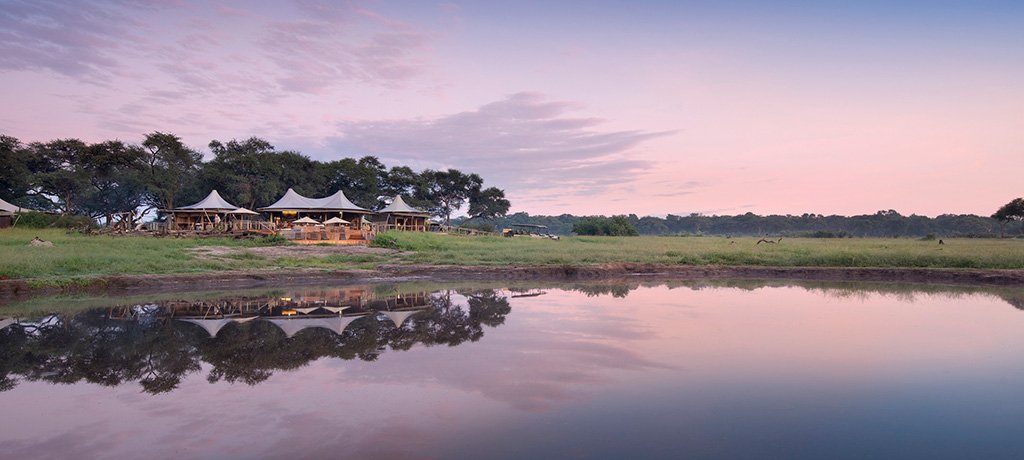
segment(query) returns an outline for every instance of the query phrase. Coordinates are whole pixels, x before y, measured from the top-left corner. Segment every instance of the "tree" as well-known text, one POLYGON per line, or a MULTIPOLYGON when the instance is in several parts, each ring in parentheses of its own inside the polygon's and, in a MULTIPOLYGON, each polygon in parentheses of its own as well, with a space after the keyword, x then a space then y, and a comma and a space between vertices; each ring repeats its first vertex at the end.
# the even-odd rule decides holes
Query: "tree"
POLYGON ((11 201, 26 195, 30 189, 29 152, 16 138, 0 134, 0 198, 11 201))
POLYGON ((162 133, 157 131, 147 135, 142 144, 144 151, 143 161, 146 166, 146 184, 148 192, 147 204, 164 209, 173 209, 187 182, 194 179, 202 160, 202 154, 185 146, 178 136, 168 133, 162 133))
POLYGON ((53 140, 47 143, 34 143, 30 146, 38 157, 38 167, 32 176, 33 194, 45 198, 62 211, 62 215, 68 215, 72 213, 79 197, 89 189, 91 172, 86 168, 86 162, 88 145, 77 139, 53 140))
POLYGON ((495 187, 491 187, 486 189, 477 191, 471 194, 469 201, 468 219, 462 223, 464 224, 474 219, 492 220, 506 215, 510 206, 510 202, 506 199, 503 191, 495 187))
POLYGON ((615 216, 609 219, 608 218, 589 217, 573 225, 573 232, 579 235, 608 236, 639 236, 638 230, 630 224, 626 216, 615 216))
POLYGON ((82 162, 83 166, 88 173, 90 187, 83 193, 79 208, 93 218, 104 217, 107 225, 112 225, 113 213, 134 211, 145 203, 146 192, 145 181, 143 177, 144 164, 143 160, 144 152, 136 146, 127 145, 119 141, 107 141, 87 146, 82 162))
POLYGON ((273 145, 262 139, 252 137, 244 141, 231 140, 225 144, 215 140, 210 142, 209 147, 216 157, 204 166, 202 171, 203 181, 210 188, 215 188, 225 192, 230 201, 234 200, 235 204, 253 209, 270 204, 282 195, 287 187, 282 188, 280 181, 280 168, 275 168, 274 161, 275 149, 273 145))
POLYGON ((432 210, 435 215, 444 217, 444 225, 450 225, 450 216, 453 210, 460 209, 464 202, 476 193, 478 193, 483 181, 477 174, 465 174, 453 168, 446 171, 425 170, 422 174, 424 178, 428 195, 433 203, 432 210))
POLYGON ((1024 220, 1024 198, 1017 198, 998 209, 991 217, 1000 223, 1000 238, 1004 237, 1004 233, 1005 225, 1010 222, 1016 220, 1024 220))

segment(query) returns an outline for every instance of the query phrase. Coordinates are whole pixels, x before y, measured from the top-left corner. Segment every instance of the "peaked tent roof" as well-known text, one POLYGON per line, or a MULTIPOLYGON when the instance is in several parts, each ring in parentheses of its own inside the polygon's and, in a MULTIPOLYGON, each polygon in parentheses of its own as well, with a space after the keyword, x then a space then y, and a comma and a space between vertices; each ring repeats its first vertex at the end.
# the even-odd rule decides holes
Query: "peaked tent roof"
POLYGON ((288 338, 292 338, 297 333, 308 328, 322 328, 330 330, 340 335, 349 324, 362 316, 337 316, 339 317, 321 318, 267 318, 266 320, 274 324, 282 330, 288 338))
POLYGON ((234 322, 232 318, 209 319, 195 319, 189 318, 187 319, 178 319, 181 321, 197 324, 207 331, 211 338, 215 338, 221 329, 228 324, 234 322))
POLYGON ((322 210, 344 210, 370 212, 367 209, 357 206, 348 199, 340 189, 335 193, 328 197, 317 199, 308 198, 307 200, 312 204, 315 209, 322 210))
POLYGON ((407 318, 418 313, 422 312, 422 310, 414 310, 410 311, 379 311, 390 319, 395 325, 395 326, 400 328, 407 318))
POLYGON ((19 212, 23 209, 7 202, 0 198, 0 211, 9 212, 19 212))
POLYGON ((401 195, 397 195, 392 203, 377 212, 382 213, 413 214, 418 215, 429 216, 429 213, 418 209, 413 208, 406 204, 401 195))
POLYGON ((352 203, 340 190, 330 196, 323 198, 310 198, 300 195, 291 188, 289 188, 281 199, 269 206, 258 209, 264 211, 346 211, 369 212, 369 210, 360 207, 352 203))
POLYGON ((300 195, 291 188, 289 188, 281 199, 267 207, 259 208, 262 211, 295 211, 308 210, 312 208, 312 203, 310 203, 310 199, 300 195))
POLYGON ((189 210, 212 211, 230 211, 238 209, 238 207, 226 202, 219 194, 216 189, 213 189, 208 196, 199 202, 192 205, 175 208, 175 210, 189 210))

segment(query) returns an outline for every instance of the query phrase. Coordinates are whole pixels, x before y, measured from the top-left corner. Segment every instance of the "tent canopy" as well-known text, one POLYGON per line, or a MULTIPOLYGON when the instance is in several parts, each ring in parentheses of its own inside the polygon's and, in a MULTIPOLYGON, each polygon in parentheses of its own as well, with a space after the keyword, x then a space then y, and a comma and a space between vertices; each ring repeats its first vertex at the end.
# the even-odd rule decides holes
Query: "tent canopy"
POLYGON ((13 213, 14 212, 18 212, 22 211, 22 208, 11 204, 7 202, 0 198, 0 211, 13 213))
POLYGON ((412 207, 406 204, 401 195, 397 195, 391 204, 378 211, 380 213, 386 213, 401 214, 423 216, 425 217, 430 215, 429 213, 412 207))
POLYGON ((208 211, 223 212, 236 210, 239 208, 227 202, 221 197, 216 189, 213 189, 208 196, 199 202, 192 205, 175 208, 176 211, 208 211))
POLYGON ((323 198, 309 198, 301 195, 289 188, 281 199, 269 206, 258 209, 264 211, 274 211, 281 212, 285 211, 294 212, 324 211, 331 212, 349 211, 350 212, 369 212, 369 211, 354 204, 340 190, 330 196, 323 198))

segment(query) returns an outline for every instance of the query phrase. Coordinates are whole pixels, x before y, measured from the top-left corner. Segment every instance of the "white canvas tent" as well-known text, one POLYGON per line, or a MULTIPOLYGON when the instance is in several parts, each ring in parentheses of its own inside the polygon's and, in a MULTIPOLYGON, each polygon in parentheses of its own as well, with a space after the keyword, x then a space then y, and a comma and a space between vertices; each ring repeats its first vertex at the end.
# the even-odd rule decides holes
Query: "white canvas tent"
POLYGON ((395 325, 395 326, 400 328, 405 321, 411 316, 421 312, 423 310, 413 310, 411 311, 381 311, 381 313, 388 317, 395 325))
POLYGON ((10 213, 19 212, 23 211, 23 209, 10 203, 9 203, 2 199, 0 199, 0 212, 6 212, 10 213))
POLYGON ((340 335, 347 326, 353 321, 362 316, 337 316, 339 317, 319 318, 272 318, 266 319, 280 328, 286 335, 286 337, 291 338, 299 332, 307 328, 321 328, 330 330, 340 335))

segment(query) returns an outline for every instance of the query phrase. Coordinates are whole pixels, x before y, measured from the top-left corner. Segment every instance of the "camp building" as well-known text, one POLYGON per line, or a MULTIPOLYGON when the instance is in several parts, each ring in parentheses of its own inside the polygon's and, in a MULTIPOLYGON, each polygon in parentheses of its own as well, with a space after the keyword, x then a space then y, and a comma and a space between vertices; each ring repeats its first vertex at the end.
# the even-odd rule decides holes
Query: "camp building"
POLYGON ((19 207, 0 199, 0 228, 5 228, 13 225, 13 221, 14 213, 21 212, 22 208, 19 207))
POLYGON ((428 231, 430 213, 412 207, 405 203, 402 197, 399 195, 394 198, 391 204, 378 211, 374 217, 374 223, 381 231, 393 229, 411 231, 428 231))
POLYGON ((227 221, 229 213, 242 209, 229 203, 221 197, 215 188, 206 198, 194 204, 163 211, 170 215, 172 221, 169 225, 169 229, 176 230, 211 230, 227 221))
POLYGON ((309 198, 301 195, 289 188, 283 197, 273 204, 257 209, 271 216, 270 220, 279 227, 286 226, 303 217, 307 217, 320 222, 336 217, 346 221, 355 229, 360 228, 363 216, 372 213, 371 211, 353 204, 340 190, 330 196, 323 198, 309 198))

